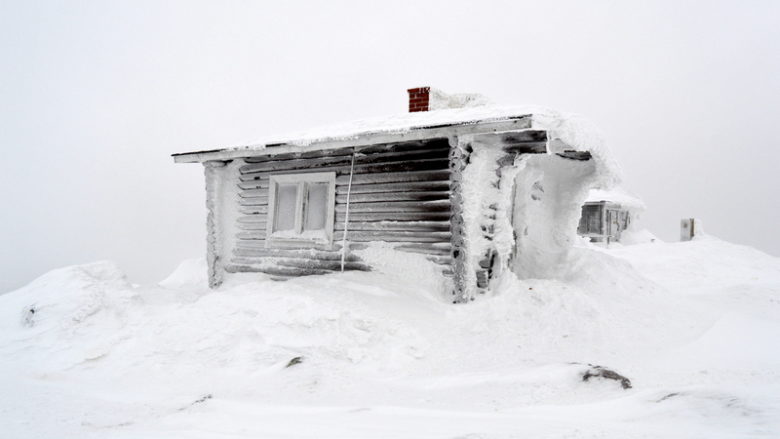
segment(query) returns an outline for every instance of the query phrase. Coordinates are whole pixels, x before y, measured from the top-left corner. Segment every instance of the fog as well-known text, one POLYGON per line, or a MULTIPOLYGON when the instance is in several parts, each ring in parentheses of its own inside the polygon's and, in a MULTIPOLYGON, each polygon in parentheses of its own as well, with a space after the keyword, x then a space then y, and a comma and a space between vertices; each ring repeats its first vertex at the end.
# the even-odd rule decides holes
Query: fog
POLYGON ((406 87, 430 85, 452 92, 481 92, 498 103, 536 104, 585 115, 600 127, 623 168, 626 187, 647 202, 643 224, 663 240, 678 240, 680 217, 698 217, 713 235, 780 256, 778 187, 780 91, 779 2, 408 2, 348 2, 4 1, 0 2, 0 198, 0 292, 14 289, 52 268, 104 259, 115 260, 135 283, 159 282, 183 259, 205 254, 205 211, 202 166, 173 164, 170 153, 248 143, 266 136, 324 124, 406 111, 406 87))

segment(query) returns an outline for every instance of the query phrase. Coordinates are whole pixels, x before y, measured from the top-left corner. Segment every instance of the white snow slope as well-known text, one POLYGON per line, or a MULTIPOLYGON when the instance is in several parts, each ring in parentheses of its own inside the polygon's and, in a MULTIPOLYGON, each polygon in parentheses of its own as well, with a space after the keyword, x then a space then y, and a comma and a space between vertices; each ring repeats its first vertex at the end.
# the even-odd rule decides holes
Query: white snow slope
POLYGON ((159 286, 132 286, 114 264, 103 262, 54 270, 19 290, 0 296, 0 438, 33 438, 689 438, 780 438, 780 259, 709 237, 684 243, 656 243, 603 249, 585 246, 576 249, 568 276, 560 281, 506 279, 494 294, 465 305, 451 305, 424 279, 357 272, 276 282, 270 280, 223 287, 215 292, 205 288, 204 263, 187 263, 159 286), (625 391, 615 380, 581 378, 589 363, 606 366, 630 378, 634 388, 625 391), (285 367, 295 357, 302 357, 300 363, 285 367))

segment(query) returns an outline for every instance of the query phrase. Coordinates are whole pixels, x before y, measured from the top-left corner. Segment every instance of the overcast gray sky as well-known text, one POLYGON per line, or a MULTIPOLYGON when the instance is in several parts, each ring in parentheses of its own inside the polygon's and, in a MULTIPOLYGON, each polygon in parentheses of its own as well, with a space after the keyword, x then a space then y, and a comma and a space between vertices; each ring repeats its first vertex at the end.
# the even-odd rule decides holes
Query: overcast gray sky
POLYGON ((601 128, 624 170, 626 187, 644 199, 649 208, 643 219, 648 228, 665 240, 677 240, 680 217, 701 217, 709 233, 780 256, 779 150, 780 84, 780 1, 696 2, 415 1, 411 2, 87 1, 0 1, 0 195, 0 292, 16 288, 54 267, 105 259, 115 260, 135 282, 158 282, 182 260, 204 254, 205 214, 201 165, 173 165, 169 153, 247 143, 270 134, 334 122, 405 112, 407 87, 430 85, 452 92, 482 92, 498 103, 537 104, 585 115, 601 128))

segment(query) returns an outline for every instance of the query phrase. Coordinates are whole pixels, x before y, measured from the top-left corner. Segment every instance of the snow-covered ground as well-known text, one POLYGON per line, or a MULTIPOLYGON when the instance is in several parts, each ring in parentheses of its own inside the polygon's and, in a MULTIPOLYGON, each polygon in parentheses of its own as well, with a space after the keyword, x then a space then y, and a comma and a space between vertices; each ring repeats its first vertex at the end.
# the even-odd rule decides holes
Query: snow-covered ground
POLYGON ((19 290, 0 296, 0 438, 390 438, 736 438, 780 436, 780 260, 749 248, 706 237, 685 243, 651 243, 605 249, 586 245, 577 248, 561 280, 518 280, 508 276, 494 294, 465 305, 451 305, 427 277, 355 272, 277 282, 271 280, 229 285, 213 292, 205 287, 205 263, 188 261, 158 286, 133 286, 114 264, 103 262, 54 270, 19 290), (634 388, 624 390, 617 381, 598 378, 582 381, 589 364, 605 366, 629 378, 634 388))

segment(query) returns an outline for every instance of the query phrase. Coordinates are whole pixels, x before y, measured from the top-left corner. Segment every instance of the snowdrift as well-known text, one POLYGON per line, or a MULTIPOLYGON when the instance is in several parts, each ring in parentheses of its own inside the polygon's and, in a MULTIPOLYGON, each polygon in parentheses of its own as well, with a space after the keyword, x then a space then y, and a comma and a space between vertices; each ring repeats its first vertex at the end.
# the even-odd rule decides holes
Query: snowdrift
POLYGON ((22 289, 0 296, 0 419, 4 438, 55 437, 59 438, 392 437, 567 437, 772 437, 780 434, 780 355, 775 348, 780 331, 780 259, 709 237, 685 243, 652 243, 606 249, 583 244, 571 253, 567 271, 560 280, 521 280, 507 274, 495 292, 466 305, 454 305, 421 276, 355 272, 279 282, 268 280, 231 284, 214 291, 207 289, 203 260, 187 261, 157 286, 132 286, 114 263, 102 262, 53 270, 22 289), (624 389, 618 381, 598 377, 582 379, 593 365, 605 366, 630 379, 633 388, 624 389))

